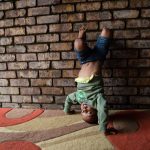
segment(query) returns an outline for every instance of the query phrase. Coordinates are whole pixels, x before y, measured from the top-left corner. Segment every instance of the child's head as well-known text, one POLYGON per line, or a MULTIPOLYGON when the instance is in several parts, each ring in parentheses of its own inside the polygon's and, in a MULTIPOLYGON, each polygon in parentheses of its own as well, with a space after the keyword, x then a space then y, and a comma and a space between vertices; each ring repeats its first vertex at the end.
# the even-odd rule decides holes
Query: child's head
POLYGON ((81 115, 83 120, 89 123, 97 123, 98 119, 97 114, 97 110, 93 108, 89 105, 85 103, 82 103, 81 106, 81 115))

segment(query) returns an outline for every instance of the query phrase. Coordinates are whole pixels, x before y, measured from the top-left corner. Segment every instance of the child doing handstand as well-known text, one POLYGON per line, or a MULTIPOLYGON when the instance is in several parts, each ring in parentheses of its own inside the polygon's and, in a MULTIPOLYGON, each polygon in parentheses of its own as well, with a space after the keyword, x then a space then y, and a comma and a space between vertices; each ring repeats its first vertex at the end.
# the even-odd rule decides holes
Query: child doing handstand
POLYGON ((108 114, 106 102, 103 91, 103 83, 101 74, 102 66, 108 52, 109 45, 110 41, 110 30, 106 28, 103 28, 101 33, 98 38, 95 46, 92 50, 85 41, 85 33, 86 29, 83 25, 79 30, 78 38, 74 41, 74 48, 81 65, 81 70, 79 71, 78 78, 74 79, 77 83, 77 91, 72 93, 67 96, 64 107, 64 112, 67 114, 71 114, 74 112, 71 108, 72 104, 77 104, 77 103, 81 104, 81 113, 83 120, 89 123, 95 123, 98 121, 99 126, 99 130, 105 134, 106 135, 111 134, 115 134, 118 132, 113 128, 108 128, 108 114))

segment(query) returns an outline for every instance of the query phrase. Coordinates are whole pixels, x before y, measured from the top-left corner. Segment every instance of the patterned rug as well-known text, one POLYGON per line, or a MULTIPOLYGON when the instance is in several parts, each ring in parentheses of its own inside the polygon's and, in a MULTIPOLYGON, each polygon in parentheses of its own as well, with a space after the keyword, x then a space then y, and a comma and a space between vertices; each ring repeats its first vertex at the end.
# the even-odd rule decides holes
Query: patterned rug
POLYGON ((0 150, 63 150, 82 150, 112 150, 116 149, 123 150, 129 150, 133 148, 135 142, 137 145, 137 140, 142 139, 142 143, 138 141, 139 150, 143 150, 143 143, 145 145, 144 150, 150 150, 145 148, 149 148, 150 138, 150 117, 150 111, 136 111, 128 112, 130 111, 117 112, 111 114, 110 124, 112 124, 119 130, 119 134, 117 135, 105 137, 103 134, 98 131, 98 125, 92 125, 84 122, 81 118, 80 114, 70 115, 64 115, 63 110, 53 110, 31 109, 22 109, 0 108, 0 150), (128 147, 124 144, 122 143, 128 143, 128 147))

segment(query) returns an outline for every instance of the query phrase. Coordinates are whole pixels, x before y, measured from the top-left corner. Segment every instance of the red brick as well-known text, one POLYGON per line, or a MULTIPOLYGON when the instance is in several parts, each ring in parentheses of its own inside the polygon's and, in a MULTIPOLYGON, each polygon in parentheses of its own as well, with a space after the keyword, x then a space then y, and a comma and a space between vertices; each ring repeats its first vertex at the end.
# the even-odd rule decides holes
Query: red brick
POLYGON ((113 91, 112 87, 104 87, 104 95, 113 95, 113 91))
POLYGON ((127 40, 127 45, 126 43, 127 47, 128 48, 150 48, 150 40, 127 40))
POLYGON ((19 94, 19 88, 15 87, 0 87, 0 93, 3 94, 13 95, 14 94, 19 94))
POLYGON ((72 22, 83 21, 84 19, 84 14, 82 13, 75 13, 73 14, 62 14, 61 17, 61 22, 72 22))
POLYGON ((141 38, 150 38, 150 30, 148 29, 146 30, 141 30, 141 38))
POLYGON ((129 59, 128 65, 131 67, 149 67, 150 65, 150 60, 148 59, 131 59, 130 61, 129 59))
POLYGON ((8 63, 8 70, 14 70, 27 69, 27 63, 25 62, 14 62, 12 63, 8 63))
POLYGON ((63 77, 65 77, 74 78, 78 76, 78 74, 79 70, 75 69, 77 70, 74 69, 72 70, 63 70, 63 77))
POLYGON ((116 19, 121 19, 124 18, 122 19, 127 18, 137 18, 139 15, 139 11, 137 10, 120 10, 118 11, 114 11, 113 13, 113 17, 116 19))
POLYGON ((14 38, 14 39, 15 44, 21 44, 34 43, 35 39, 35 37, 33 36, 18 36, 14 38))
POLYGON ((142 9, 141 12, 141 16, 145 18, 150 17, 150 9, 142 9))
POLYGON ((139 37, 139 35, 140 35, 138 30, 117 30, 119 31, 114 31, 114 38, 117 39, 133 39, 139 37))
POLYGON ((32 69, 48 69, 50 65, 50 62, 48 61, 42 61, 38 62, 29 62, 29 68, 32 69))
POLYGON ((95 2, 89 3, 90 2, 86 3, 78 3, 76 6, 76 10, 79 11, 90 11, 99 10, 101 6, 101 3, 99 2, 95 2))
POLYGON ((150 87, 144 87, 140 88, 140 94, 143 95, 150 95, 150 87))
POLYGON ((0 5, 0 10, 6 10, 14 8, 13 7, 13 3, 9 2, 1 2, 0 5))
POLYGON ((72 68, 73 70, 74 66, 74 62, 72 61, 53 61, 52 64, 52 68, 59 69, 67 69, 72 68))
POLYGON ((64 104, 66 97, 67 96, 55 96, 55 103, 58 104, 64 104))
POLYGON ((25 35, 25 28, 21 27, 16 27, 18 28, 9 28, 5 29, 5 36, 9 36, 20 35, 25 35))
POLYGON ((137 88, 133 87, 113 87, 113 91, 114 95, 136 95, 137 93, 137 88))
POLYGON ((140 86, 147 86, 145 85, 150 86, 150 78, 130 78, 128 79, 128 83, 129 85, 140 86))
POLYGON ((50 13, 50 8, 48 7, 37 7, 33 8, 29 8, 28 11, 28 16, 34 16, 41 15, 45 15, 50 13))
POLYGON ((7 18, 11 18, 22 17, 26 15, 26 10, 24 9, 21 9, 17 10, 10 10, 6 11, 5 16, 7 18))
POLYGON ((63 110, 63 106, 62 105, 54 104, 42 104, 42 108, 44 109, 48 109, 52 110, 53 108, 53 110, 60 109, 58 110, 63 110))
POLYGON ((57 52, 53 53, 51 52, 49 53, 39 53, 38 56, 38 60, 60 60, 60 53, 55 53, 57 52))
POLYGON ((150 26, 150 20, 146 19, 130 19, 132 20, 127 20, 127 28, 145 28, 150 26))
POLYGON ((128 66, 127 65, 127 61, 122 59, 120 60, 119 58, 118 60, 116 59, 114 60, 108 60, 104 63, 104 67, 105 67, 109 68, 107 67, 111 68, 109 67, 113 68, 120 67, 120 68, 128 66))
POLYGON ((0 29, 0 36, 4 35, 4 29, 0 29))
POLYGON ((42 87, 42 94, 46 94, 55 95, 62 95, 63 93, 63 88, 53 87, 42 87))
POLYGON ((148 0, 132 0, 134 1, 130 1, 130 7, 132 8, 145 7, 149 7, 150 5, 150 1, 148 0))
POLYGON ((12 102, 17 103, 31 103, 32 101, 31 100, 31 96, 27 96, 15 95, 17 96, 12 96, 12 102))
POLYGON ((38 3, 37 2, 38 6, 47 5, 60 4, 60 0, 41 0, 43 1, 39 0, 37 1, 38 3))
POLYGON ((0 45, 8 45, 12 44, 12 38, 10 37, 3 37, 1 38, 0 39, 0 45))
POLYGON ((4 12, 2 10, 0 13, 0 19, 2 19, 4 15, 4 12))
POLYGON ((42 35, 38 35, 36 36, 37 42, 55 42, 59 41, 59 37, 58 34, 40 34, 42 35))
POLYGON ((130 98, 130 104, 150 104, 149 96, 133 96, 131 97, 130 98))
POLYGON ((150 77, 150 70, 146 68, 140 68, 139 74, 140 72, 140 77, 150 77))
POLYGON ((0 53, 5 53, 5 47, 1 46, 0 47, 0 53))
POLYGON ((140 56, 144 58, 150 58, 150 49, 144 49, 140 51, 140 56))
POLYGON ((77 38, 78 34, 79 33, 72 33, 68 32, 70 33, 62 33, 61 36, 61 41, 73 41, 77 38))
POLYGON ((40 96, 33 96, 33 103, 53 103, 53 101, 54 101, 52 96, 46 96, 48 95, 44 96, 46 95, 42 95, 40 96))
POLYGON ((20 88, 21 94, 22 95, 35 95, 40 94, 40 88, 36 87, 30 87, 26 88, 20 88))
POLYGON ((99 32, 88 32, 86 35, 86 40, 91 41, 89 40, 94 40, 95 42, 96 38, 97 36, 98 38, 99 32))
POLYGON ((0 95, 0 102, 10 102, 10 96, 8 95, 0 95))
POLYGON ((59 21, 59 15, 51 15, 49 16, 41 16, 37 17, 37 24, 45 24, 54 23, 58 23, 59 21))
POLYGON ((0 71, 0 78, 16 78, 16 76, 15 71, 0 71))
POLYGON ((64 87, 65 95, 68 95, 69 94, 77 91, 77 88, 75 87, 64 87))
POLYGON ((29 54, 18 54, 16 55, 17 61, 30 61, 37 60, 36 55, 37 54, 29 53, 31 54, 27 53, 29 54))
POLYGON ((72 49, 72 43, 70 42, 62 43, 58 42, 60 43, 51 43, 50 46, 50 50, 53 51, 68 51, 72 49))
POLYGON ((122 86, 127 84, 127 83, 126 79, 122 78, 103 78, 104 84, 104 86, 122 86))
POLYGON ((112 72, 111 69, 102 69, 102 76, 105 77, 111 77, 112 76, 112 72))
POLYGON ((75 86, 75 82, 74 79, 53 79, 53 85, 56 86, 64 86, 62 87, 67 86, 75 86))
POLYGON ((97 30, 98 28, 98 23, 93 21, 91 22, 86 22, 78 23, 74 23, 73 28, 74 31, 79 31, 79 29, 83 24, 83 26, 87 26, 88 31, 93 30, 97 30))
POLYGON ((0 86, 8 86, 8 80, 6 79, 0 79, 0 86))
POLYGON ((127 8, 128 4, 128 1, 124 0, 126 1, 110 1, 102 2, 102 9, 110 9, 108 10, 113 9, 118 9, 127 8))
POLYGON ((10 85, 13 86, 29 86, 29 81, 26 79, 10 79, 10 85))
POLYGON ((7 46, 6 49, 7 53, 24 53, 26 50, 25 46, 21 45, 16 45, 12 46, 7 46))
POLYGON ((0 54, 0 62, 5 62, 14 61, 15 59, 15 55, 11 54, 0 54))
POLYGON ((124 29, 125 27, 125 22, 120 20, 115 20, 113 21, 103 21, 99 23, 100 25, 100 29, 103 29, 101 28, 106 27, 110 29, 124 29))
POLYGON ((61 55, 62 59, 68 59, 66 60, 72 59, 76 59, 76 55, 75 52, 62 52, 61 55))
POLYGON ((23 26, 24 25, 34 25, 35 23, 35 18, 33 17, 28 17, 24 18, 16 18, 15 21, 15 25, 23 26))
POLYGON ((86 13, 86 18, 88 21, 91 20, 107 20, 112 18, 111 13, 108 11, 105 11, 101 12, 94 12, 86 13))
POLYGON ((0 27, 8 27, 13 26, 14 22, 13 24, 13 19, 7 19, 3 20, 0 20, 0 27))
POLYGON ((61 71, 59 70, 41 70, 43 71, 39 71, 39 74, 40 78, 60 78, 61 76, 61 71))
POLYGON ((52 86, 52 79, 31 79, 31 86, 52 86))
POLYGON ((2 107, 7 108, 19 108, 19 104, 15 103, 2 103, 2 107))
POLYGON ((36 0, 29 0, 25 2, 24 0, 19 0, 21 1, 16 1, 16 7, 19 8, 33 7, 36 6, 36 0))
POLYGON ((46 44, 38 44, 34 45, 27 45, 27 51, 30 52, 44 52, 48 51, 48 45, 46 44))
POLYGON ((52 12, 55 13, 60 13, 69 12, 73 12, 74 10, 74 5, 68 4, 64 5, 55 5, 50 8, 52 8, 52 12))
POLYGON ((65 23, 61 24, 53 24, 49 25, 49 32, 70 32, 72 29, 72 24, 70 23, 65 23))
POLYGON ((111 54, 112 58, 138 58, 138 50, 133 50, 135 51, 131 50, 115 50, 117 51, 113 50, 112 52, 112 56, 111 54))
POLYGON ((29 70, 25 70, 23 71, 17 71, 17 77, 20 78, 37 78, 38 74, 38 72, 37 71, 29 70))
POLYGON ((72 3, 81 2, 85 2, 87 0, 70 0, 72 1, 68 0, 62 0, 62 3, 72 3))
POLYGON ((21 108, 26 109, 34 109, 41 108, 40 104, 21 104, 21 108))
POLYGON ((45 33, 47 32, 47 26, 45 25, 40 25, 36 26, 30 26, 26 27, 27 33, 28 34, 32 34, 45 33))
POLYGON ((138 75, 138 71, 139 70, 135 69, 131 68, 133 69, 113 69, 113 77, 137 77, 138 75))
POLYGON ((115 104, 113 105, 118 104, 126 104, 128 101, 127 97, 123 96, 107 96, 107 98, 106 98, 109 104, 115 104))

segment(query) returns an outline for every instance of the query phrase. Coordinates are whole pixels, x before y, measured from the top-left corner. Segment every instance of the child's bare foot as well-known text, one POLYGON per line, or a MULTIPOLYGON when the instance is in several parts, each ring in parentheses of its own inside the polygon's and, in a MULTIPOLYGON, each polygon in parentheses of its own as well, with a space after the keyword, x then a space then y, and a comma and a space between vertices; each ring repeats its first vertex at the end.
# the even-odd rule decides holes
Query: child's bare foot
POLYGON ((85 31, 88 29, 84 26, 81 26, 79 30, 78 38, 84 38, 85 34, 85 31))
POLYGON ((111 34, 109 29, 105 27, 102 29, 101 36, 109 38, 111 34))

